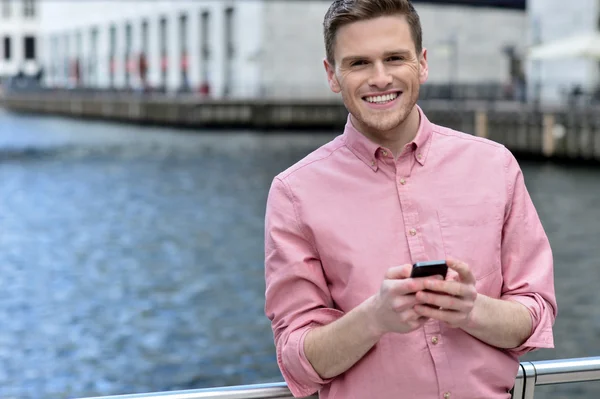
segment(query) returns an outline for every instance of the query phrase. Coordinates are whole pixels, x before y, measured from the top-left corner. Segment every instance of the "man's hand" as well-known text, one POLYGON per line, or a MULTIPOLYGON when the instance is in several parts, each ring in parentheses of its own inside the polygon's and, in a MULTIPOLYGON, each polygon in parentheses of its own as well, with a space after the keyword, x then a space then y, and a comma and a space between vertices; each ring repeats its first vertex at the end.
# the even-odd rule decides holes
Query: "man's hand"
MULTIPOLYGON (((434 277, 410 278, 412 266, 408 264, 401 266, 393 267, 388 270, 378 292, 345 314, 340 318, 328 324, 310 329, 306 335, 304 342, 304 351, 308 360, 317 373, 324 379, 333 378, 345 372, 363 357, 381 338, 385 334, 390 332, 405 333, 415 330, 424 324, 429 319, 416 313, 413 308, 417 303, 415 293, 425 289, 425 281, 434 277)), ((441 276, 436 277, 441 280, 441 276)))
POLYGON ((371 313, 374 319, 374 325, 377 332, 382 335, 389 332, 406 333, 414 330, 422 326, 429 318, 429 316, 417 313, 414 308, 418 303, 415 293, 425 289, 427 281, 441 280, 441 276, 421 278, 409 278, 411 273, 412 267, 409 263, 404 265, 393 267, 388 270, 378 293, 371 297, 371 313))
POLYGON ((466 263, 452 259, 447 260, 449 271, 446 281, 434 280, 429 279, 423 282, 425 288, 428 292, 420 291, 416 293, 415 298, 418 304, 414 308, 415 313, 424 318, 430 318, 445 322, 451 326, 457 328, 464 328, 468 326, 470 321, 475 302, 478 295, 475 286, 476 280, 469 267, 466 263))

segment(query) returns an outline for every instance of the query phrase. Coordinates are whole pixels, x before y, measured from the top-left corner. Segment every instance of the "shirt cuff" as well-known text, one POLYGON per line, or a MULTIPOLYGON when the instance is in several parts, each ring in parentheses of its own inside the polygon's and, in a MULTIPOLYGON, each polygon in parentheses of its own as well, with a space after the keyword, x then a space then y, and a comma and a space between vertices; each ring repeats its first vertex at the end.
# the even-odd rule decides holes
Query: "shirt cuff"
POLYGON ((538 294, 533 294, 530 296, 508 296, 501 299, 503 299, 517 302, 522 304, 529 310, 532 320, 532 330, 528 339, 521 345, 515 348, 508 349, 509 352, 519 357, 531 351, 541 348, 554 348, 552 325, 553 326, 554 319, 550 310, 544 300, 538 294))
POLYGON ((284 348, 278 351, 278 361, 280 369, 289 389, 295 397, 306 397, 313 394, 334 379, 324 379, 316 372, 307 358, 304 349, 304 340, 309 331, 316 327, 326 325, 336 320, 342 316, 343 312, 333 309, 320 309, 317 315, 311 314, 312 321, 307 325, 292 332, 288 338, 284 348))

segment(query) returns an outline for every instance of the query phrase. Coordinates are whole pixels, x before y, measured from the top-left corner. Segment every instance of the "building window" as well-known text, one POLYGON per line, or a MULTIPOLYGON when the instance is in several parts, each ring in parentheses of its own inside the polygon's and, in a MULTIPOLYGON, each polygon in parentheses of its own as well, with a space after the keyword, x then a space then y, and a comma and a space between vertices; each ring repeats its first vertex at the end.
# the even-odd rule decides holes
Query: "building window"
POLYGON ((145 55, 148 51, 149 29, 149 27, 148 22, 149 21, 146 20, 142 21, 141 30, 141 50, 145 55))
POLYGON ((89 79, 90 83, 95 84, 97 83, 96 68, 96 64, 98 56, 97 54, 98 50, 98 28, 93 27, 90 32, 90 50, 88 62, 88 71, 89 79))
POLYGON ((141 49, 138 61, 138 70, 140 78, 141 83, 144 89, 148 86, 147 78, 148 69, 147 56, 149 48, 149 25, 147 20, 143 20, 141 26, 141 49))
POLYGON ((181 14, 179 20, 180 30, 179 34, 180 48, 180 61, 181 83, 181 90, 186 91, 189 89, 188 74, 188 67, 189 59, 187 50, 188 46, 188 19, 186 14, 181 14))
POLYGON ((200 67, 201 85, 200 90, 201 94, 206 95, 210 94, 209 69, 211 53, 210 44, 210 33, 211 29, 210 22, 210 11, 203 11, 200 15, 200 50, 201 58, 200 67))
POLYGON ((210 13, 207 11, 201 13, 201 53, 204 60, 208 60, 210 57, 210 36, 209 38, 210 30, 210 13))
POLYGON ((234 25, 234 8, 226 8, 225 11, 225 24, 224 28, 225 30, 224 34, 225 56, 225 74, 224 95, 227 96, 231 94, 232 88, 232 76, 233 72, 232 70, 233 66, 234 50, 234 31, 233 33, 234 25))
POLYGON ((11 15, 11 0, 2 0, 2 14, 3 18, 9 18, 11 15))
POLYGON ((70 61, 71 63, 70 44, 70 39, 68 34, 67 33, 64 37, 64 62, 63 66, 64 68, 64 72, 65 82, 68 83, 71 76, 71 68, 70 61))
POLYGON ((161 78, 163 89, 166 89, 167 79, 168 64, 167 43, 167 21, 164 17, 160 19, 159 30, 159 40, 161 63, 161 78))
POLYGON ((76 31, 75 36, 75 56, 76 62, 80 62, 83 58, 83 43, 82 32, 80 31, 76 31))
POLYGON ((109 84, 112 88, 114 85, 116 69, 116 47, 117 43, 116 30, 116 26, 112 25, 109 30, 109 84))
POLYGON ((125 27, 125 52, 124 56, 125 64, 125 87, 129 87, 132 68, 131 50, 132 46, 132 26, 128 23, 125 27))
POLYGON ((81 31, 77 31, 75 34, 76 50, 76 55, 77 57, 81 57, 82 56, 83 46, 82 37, 82 33, 81 31))
POLYGON ((3 41, 4 43, 4 52, 3 57, 5 61, 10 61, 11 57, 11 38, 7 36, 5 36, 3 41))
POLYGON ((75 36, 75 56, 73 62, 73 73, 75 80, 76 84, 79 85, 83 82, 85 70, 83 68, 84 64, 83 63, 83 40, 81 31, 76 31, 75 36))
POLYGON ((36 56, 36 52, 35 43, 36 45, 35 37, 31 36, 26 36, 24 39, 24 46, 25 60, 35 60, 36 56))
POLYGON ((49 64, 50 65, 49 74, 53 84, 56 82, 57 76, 58 67, 57 66, 57 59, 56 57, 59 53, 59 49, 57 37, 53 36, 50 38, 51 56, 51 60, 49 64))
POLYGON ((159 30, 159 44, 161 53, 166 52, 167 40, 167 21, 164 17, 160 19, 159 30))
POLYGON ((187 15, 183 14, 181 14, 179 20, 180 18, 180 48, 182 52, 186 50, 187 48, 187 15))
POLYGON ((233 31, 234 27, 234 8, 227 8, 225 11, 225 35, 226 57, 228 59, 232 59, 234 55, 233 31))
POLYGON ((115 27, 114 25, 110 27, 109 38, 109 53, 111 56, 115 55, 116 49, 116 39, 117 41, 116 34, 116 25, 115 27))
POLYGON ((35 0, 23 0, 23 15, 30 18, 35 17, 35 0))

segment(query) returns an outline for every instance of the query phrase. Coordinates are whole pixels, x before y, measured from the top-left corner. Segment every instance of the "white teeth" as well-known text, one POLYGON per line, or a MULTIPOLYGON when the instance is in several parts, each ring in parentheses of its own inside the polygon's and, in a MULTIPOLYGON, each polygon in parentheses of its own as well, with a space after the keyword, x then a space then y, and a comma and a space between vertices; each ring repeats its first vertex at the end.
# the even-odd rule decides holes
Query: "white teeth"
POLYGON ((377 96, 365 97, 366 101, 373 103, 385 103, 393 100, 397 98, 398 97, 398 93, 391 93, 393 94, 389 94, 382 96, 377 96))

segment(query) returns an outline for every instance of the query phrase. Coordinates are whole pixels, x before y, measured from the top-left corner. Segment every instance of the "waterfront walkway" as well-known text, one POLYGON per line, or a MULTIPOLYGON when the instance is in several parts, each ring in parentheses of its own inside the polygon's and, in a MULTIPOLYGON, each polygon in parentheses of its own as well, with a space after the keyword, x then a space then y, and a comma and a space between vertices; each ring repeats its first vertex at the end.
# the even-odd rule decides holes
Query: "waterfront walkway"
MULTIPOLYGON (((88 119, 110 120, 140 124, 199 129, 207 128, 271 130, 340 129, 346 121, 347 111, 341 102, 334 99, 306 100, 282 100, 270 99, 256 100, 204 100, 195 96, 146 95, 131 93, 46 91, 38 92, 7 93, 0 101, 7 109, 18 112, 60 115, 88 119)), ((600 162, 600 109, 564 108, 540 108, 515 102, 451 101, 429 100, 420 103, 430 119, 436 123, 502 143, 514 152, 539 157, 600 162)))

